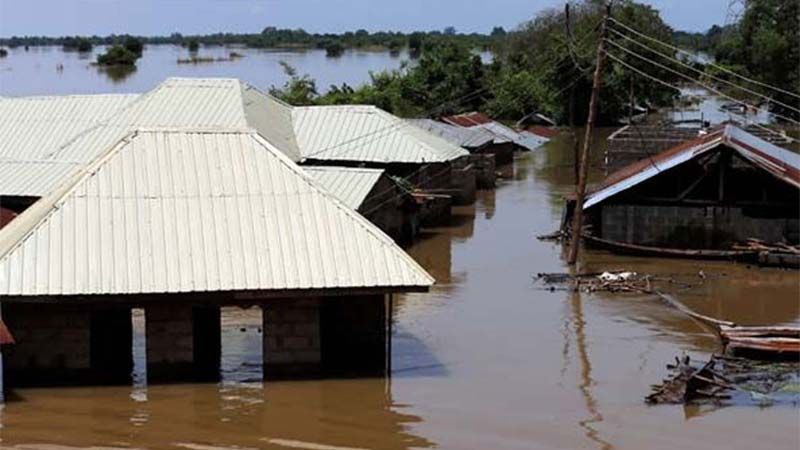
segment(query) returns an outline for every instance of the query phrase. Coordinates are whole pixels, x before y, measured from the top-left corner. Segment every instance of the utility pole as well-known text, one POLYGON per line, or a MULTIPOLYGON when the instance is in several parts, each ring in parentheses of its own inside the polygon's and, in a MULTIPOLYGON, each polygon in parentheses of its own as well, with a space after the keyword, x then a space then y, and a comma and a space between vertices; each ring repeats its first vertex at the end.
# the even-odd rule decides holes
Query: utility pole
POLYGON ((577 262, 583 222, 583 207, 586 189, 589 161, 589 154, 592 134, 597 114, 598 104, 602 81, 602 76, 605 60, 604 42, 607 34, 607 25, 610 15, 611 5, 609 2, 606 6, 600 30, 600 37, 597 49, 596 60, 596 65, 593 78, 593 85, 590 99, 588 116, 580 162, 580 167, 576 191, 576 198, 573 216, 571 243, 568 258, 568 264, 573 265, 577 262))
MULTIPOLYGON (((579 177, 580 143, 577 135, 577 131, 575 125, 575 83, 573 83, 570 89, 569 106, 569 126, 572 139, 573 149, 573 165, 574 177, 576 185, 579 177)), ((570 53, 574 57, 572 53, 573 49, 572 46, 574 42, 570 28, 571 24, 570 13, 570 5, 568 1, 565 5, 565 33, 570 53)))

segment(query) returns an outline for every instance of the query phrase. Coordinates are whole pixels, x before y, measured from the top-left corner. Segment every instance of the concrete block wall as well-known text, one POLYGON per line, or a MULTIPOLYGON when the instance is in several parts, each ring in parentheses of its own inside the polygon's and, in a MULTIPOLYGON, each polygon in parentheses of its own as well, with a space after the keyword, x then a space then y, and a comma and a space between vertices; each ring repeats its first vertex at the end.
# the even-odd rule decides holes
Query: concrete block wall
POLYGON ((791 243, 798 238, 798 219, 788 218, 752 217, 741 207, 707 207, 632 205, 608 204, 602 206, 601 219, 602 237, 611 240, 644 245, 668 246, 679 248, 728 248, 732 243, 744 241, 749 238, 756 238, 771 242, 778 242, 787 238, 791 243))
POLYGON ((89 311, 65 307, 15 304, 4 304, 3 309, 3 318, 16 339, 16 344, 4 352, 4 369, 11 370, 44 369, 91 369, 91 316, 89 311))
POLYGON ((470 155, 470 162, 474 168, 477 189, 490 189, 495 187, 496 183, 496 176, 495 155, 488 153, 482 153, 480 154, 474 154, 470 155))
POLYGON ((322 357, 320 323, 320 298, 310 298, 308 299, 289 299, 275 301, 263 306, 263 370, 265 378, 284 378, 296 376, 316 377, 322 375, 322 357))
POLYGON ((194 350, 193 317, 191 305, 173 304, 147 306, 145 310, 146 338, 146 353, 148 365, 159 364, 191 363, 193 360, 194 350))

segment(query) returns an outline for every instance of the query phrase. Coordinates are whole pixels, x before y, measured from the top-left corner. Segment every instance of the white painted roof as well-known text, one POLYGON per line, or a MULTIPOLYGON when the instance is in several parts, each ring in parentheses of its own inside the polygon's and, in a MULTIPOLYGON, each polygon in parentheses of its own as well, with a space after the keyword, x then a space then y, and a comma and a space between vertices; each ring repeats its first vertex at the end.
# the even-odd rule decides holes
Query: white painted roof
POLYGON ((360 207, 379 180, 384 171, 384 169, 356 168, 333 166, 302 166, 302 169, 309 173, 316 181, 350 208, 356 210, 360 207))
POLYGON ((138 294, 260 290, 297 290, 337 288, 426 288, 434 280, 384 233, 331 195, 273 145, 254 132, 207 130, 141 130, 128 134, 0 230, 0 296, 138 294))
MULTIPOLYGON (((40 139, 37 143, 39 150, 35 156, 15 156, 15 161, 45 160, 50 164, 49 168, 55 165, 78 167, 92 160, 101 152, 133 130, 144 128, 201 128, 225 130, 238 130, 253 129, 295 161, 299 156, 291 123, 291 107, 256 89, 236 79, 214 79, 170 78, 149 92, 127 101, 125 105, 105 120, 81 128, 80 133, 62 137, 56 132, 53 139, 40 139)), ((61 181, 54 170, 39 172, 5 172, 0 164, 0 195, 21 195, 42 196, 52 189, 61 181)), ((12 128, 0 135, 1 142, 6 134, 19 141, 16 130, 12 128)))
POLYGON ((293 111, 293 121, 298 146, 303 159, 312 160, 343 161, 357 161, 383 164, 392 163, 430 163, 450 161, 469 154, 466 150, 426 131, 412 125, 395 116, 376 107, 367 105, 347 105, 345 106, 320 106, 296 107, 293 111))

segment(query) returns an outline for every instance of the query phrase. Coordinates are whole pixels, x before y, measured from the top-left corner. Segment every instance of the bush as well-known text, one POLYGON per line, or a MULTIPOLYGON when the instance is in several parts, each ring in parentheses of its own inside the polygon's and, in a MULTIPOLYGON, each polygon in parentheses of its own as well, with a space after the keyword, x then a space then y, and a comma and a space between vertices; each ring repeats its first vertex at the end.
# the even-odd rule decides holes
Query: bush
POLYGON ((8 56, 8 51, 4 48, 0 48, 0 58, 3 58, 8 56))
POLYGON ((132 37, 128 37, 125 41, 123 45, 125 49, 134 54, 138 58, 142 56, 144 45, 142 41, 136 38, 132 37))
POLYGON ((193 53, 198 51, 199 49, 199 44, 197 40, 190 40, 187 45, 188 50, 193 53))
POLYGON ((134 66, 139 56, 134 53, 125 47, 118 45, 114 45, 103 54, 97 56, 97 64, 105 66, 134 66))
POLYGON ((337 42, 330 42, 325 47, 327 57, 340 57, 344 52, 344 47, 341 43, 337 42))

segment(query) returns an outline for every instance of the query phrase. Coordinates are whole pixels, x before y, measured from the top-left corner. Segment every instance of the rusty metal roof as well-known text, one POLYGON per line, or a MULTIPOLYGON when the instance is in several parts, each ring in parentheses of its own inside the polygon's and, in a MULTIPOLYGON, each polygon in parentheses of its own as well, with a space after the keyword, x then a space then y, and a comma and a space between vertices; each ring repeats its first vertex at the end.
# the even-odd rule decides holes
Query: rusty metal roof
POLYGON ((461 114, 444 117, 443 120, 448 123, 459 126, 466 127, 472 127, 472 126, 484 124, 492 122, 490 118, 484 114, 479 112, 470 112, 461 114))
POLYGON ((744 158, 776 177, 800 189, 800 155, 770 143, 751 134, 732 124, 728 124, 705 135, 688 141, 669 149, 631 164, 611 174, 600 184, 592 189, 584 204, 585 210, 617 194, 633 187, 655 176, 661 172, 677 166, 722 145, 726 145, 736 151, 744 158))
POLYGON ((253 130, 229 131, 214 129, 137 130, 123 137, 0 230, 0 296, 45 296, 139 294, 238 291, 290 291, 364 288, 406 290, 426 289, 434 280, 383 232, 333 196, 277 148, 253 130))
POLYGON ((542 136, 526 131, 517 131, 501 123, 491 119, 483 113, 474 112, 445 117, 442 119, 447 123, 457 126, 474 129, 482 129, 492 134, 498 139, 502 139, 513 142, 518 145, 528 150, 535 150, 550 139, 546 137, 542 136))

